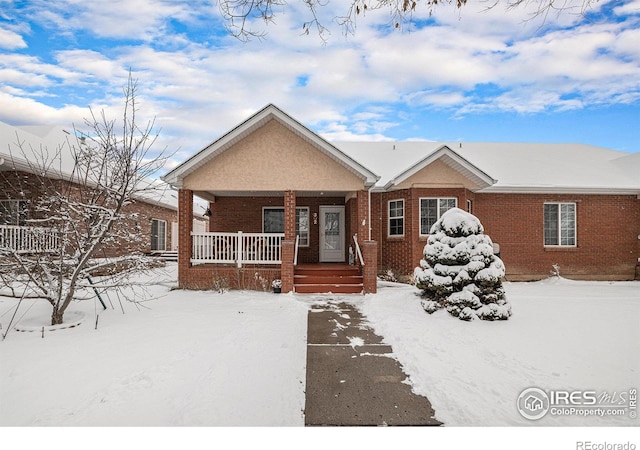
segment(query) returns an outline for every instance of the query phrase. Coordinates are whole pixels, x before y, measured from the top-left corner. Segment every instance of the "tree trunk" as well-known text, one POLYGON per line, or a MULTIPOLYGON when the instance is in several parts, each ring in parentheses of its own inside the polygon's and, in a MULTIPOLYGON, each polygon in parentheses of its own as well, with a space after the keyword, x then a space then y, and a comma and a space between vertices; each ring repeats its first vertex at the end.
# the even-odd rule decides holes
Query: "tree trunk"
POLYGON ((58 325, 63 323, 63 319, 64 311, 54 308, 51 319, 51 325, 58 325))

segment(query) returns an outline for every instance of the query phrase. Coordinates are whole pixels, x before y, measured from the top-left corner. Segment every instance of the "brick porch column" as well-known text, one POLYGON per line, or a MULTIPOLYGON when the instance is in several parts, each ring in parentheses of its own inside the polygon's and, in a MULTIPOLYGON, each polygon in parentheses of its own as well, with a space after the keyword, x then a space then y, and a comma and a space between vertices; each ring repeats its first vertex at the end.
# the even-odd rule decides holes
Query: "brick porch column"
POLYGON ((192 245, 192 239, 191 235, 193 224, 193 191, 185 189, 179 189, 178 194, 178 281, 180 288, 188 284, 188 273, 191 265, 190 264, 192 245))
POLYGON ((281 257, 282 261, 281 270, 282 292, 290 292, 293 290, 294 274, 294 260, 296 231, 295 227, 296 215, 296 196, 295 191, 288 190, 284 192, 284 230, 285 236, 281 248, 281 257))
POLYGON ((358 240, 364 260, 364 267, 362 267, 363 283, 364 293, 377 293, 377 242, 369 239, 369 230, 370 226, 368 214, 369 208, 369 196, 366 190, 357 191, 357 226, 358 240))
POLYGON ((369 228, 370 224, 368 222, 368 210, 369 200, 368 193, 365 189, 357 192, 357 228, 358 238, 359 244, 369 239, 369 228))
POLYGON ((362 269, 363 273, 363 287, 365 293, 377 293, 377 242, 368 240, 360 244, 365 264, 362 269))

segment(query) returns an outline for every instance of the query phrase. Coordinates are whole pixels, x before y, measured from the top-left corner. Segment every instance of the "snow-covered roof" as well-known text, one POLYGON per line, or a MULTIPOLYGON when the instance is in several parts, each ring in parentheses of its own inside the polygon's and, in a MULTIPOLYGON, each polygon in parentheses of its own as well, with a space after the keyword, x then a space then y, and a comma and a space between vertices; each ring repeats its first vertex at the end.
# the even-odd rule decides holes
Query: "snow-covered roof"
MULTIPOLYGON (((71 149, 75 138, 70 131, 58 126, 13 126, 0 121, 0 170, 18 170, 32 173, 37 163, 42 160, 40 153, 44 152, 48 160, 54 159, 55 163, 47 169, 47 176, 52 178, 71 179, 75 161, 71 149)), ((178 210, 178 202, 177 193, 167 184, 159 180, 148 179, 148 187, 137 195, 138 200, 174 210, 178 210)), ((206 206, 200 203, 194 203, 194 215, 202 216, 206 210, 206 206)))
POLYGON ((415 172, 438 157, 444 147, 449 150, 443 155, 457 155, 461 164, 458 168, 446 161, 448 165, 469 178, 471 176, 463 171, 478 171, 477 176, 484 174, 495 182, 480 187, 480 192, 629 192, 640 193, 640 153, 631 154, 583 144, 492 143, 454 142, 404 141, 400 142, 344 142, 334 143, 339 149, 382 176, 376 188, 390 189, 409 173, 415 172))

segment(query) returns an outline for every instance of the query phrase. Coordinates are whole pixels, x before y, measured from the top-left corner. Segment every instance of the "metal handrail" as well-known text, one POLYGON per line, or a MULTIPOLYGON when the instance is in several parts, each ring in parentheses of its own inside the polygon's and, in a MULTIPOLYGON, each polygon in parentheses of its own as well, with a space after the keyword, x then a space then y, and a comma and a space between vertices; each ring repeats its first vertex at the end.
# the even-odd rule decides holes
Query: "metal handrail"
POLYGON ((298 235, 296 235, 295 247, 294 254, 294 266, 297 266, 298 259, 298 255, 300 236, 298 235))
POLYGON ((356 254, 360 262, 361 266, 365 266, 364 260, 361 251, 358 241, 358 236, 357 234, 358 233, 354 234, 353 239, 355 244, 356 254))

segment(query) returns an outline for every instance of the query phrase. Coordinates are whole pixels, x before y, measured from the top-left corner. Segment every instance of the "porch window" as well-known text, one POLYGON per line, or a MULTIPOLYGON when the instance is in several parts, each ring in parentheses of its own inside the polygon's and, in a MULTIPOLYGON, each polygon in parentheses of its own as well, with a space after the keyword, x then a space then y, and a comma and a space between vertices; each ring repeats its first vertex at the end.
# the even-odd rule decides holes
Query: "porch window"
POLYGON ((404 200, 402 199, 395 200, 389 201, 388 208, 389 206, 389 213, 388 218, 389 222, 388 233, 389 236, 404 236, 404 200))
POLYGON ((151 251, 166 251, 166 221, 156 219, 152 219, 151 224, 151 251))
POLYGON ((0 200, 0 225, 4 225, 25 226, 28 214, 27 205, 27 201, 23 200, 0 200))
MULTIPOLYGON (((265 207, 263 210, 263 233, 284 233, 284 208, 272 207, 265 207)), ((309 207, 296 207, 296 233, 299 238, 299 245, 302 247, 309 247, 309 207)))
POLYGON ((544 203, 544 246, 576 246, 576 203, 544 203))
MULTIPOLYGON (((450 209, 457 207, 457 198, 420 198, 420 235, 424 236, 429 234, 432 227, 443 214, 450 209)), ((467 204, 468 208, 470 208, 470 204, 467 204)))

